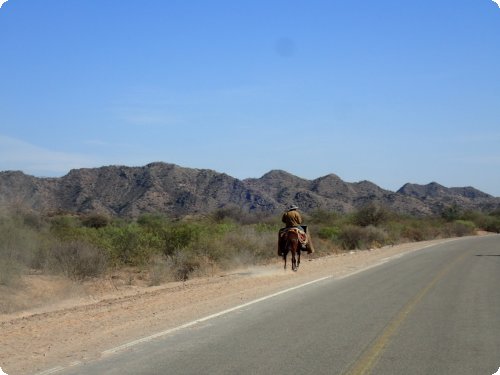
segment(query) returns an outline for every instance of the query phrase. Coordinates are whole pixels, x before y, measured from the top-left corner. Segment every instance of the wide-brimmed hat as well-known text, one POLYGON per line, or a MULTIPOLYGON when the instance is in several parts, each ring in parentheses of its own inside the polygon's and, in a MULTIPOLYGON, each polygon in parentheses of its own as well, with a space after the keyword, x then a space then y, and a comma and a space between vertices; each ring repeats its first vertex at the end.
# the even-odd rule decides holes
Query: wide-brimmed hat
POLYGON ((298 206, 294 204, 293 204, 288 207, 288 211, 297 210, 298 208, 298 206))

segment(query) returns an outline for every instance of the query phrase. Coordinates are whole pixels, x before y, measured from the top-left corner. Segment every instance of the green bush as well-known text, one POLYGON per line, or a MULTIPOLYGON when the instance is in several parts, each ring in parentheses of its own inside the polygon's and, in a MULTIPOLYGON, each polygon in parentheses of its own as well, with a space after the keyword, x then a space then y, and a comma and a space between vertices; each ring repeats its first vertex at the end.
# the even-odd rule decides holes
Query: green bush
POLYGON ((110 226, 105 228, 101 233, 100 243, 107 248, 111 259, 115 265, 126 265, 137 266, 147 264, 152 256, 160 252, 162 242, 160 238, 153 233, 145 231, 136 224, 132 223, 125 226, 110 226))
MULTIPOLYGON (((145 214, 134 221, 91 214, 85 216, 63 215, 44 218, 28 212, 6 215, 0 212, 0 284, 14 283, 24 271, 31 267, 43 270, 62 273, 75 280, 79 280, 100 275, 110 266, 118 267, 129 266, 149 270, 151 286, 169 280, 182 280, 201 275, 212 275, 218 270, 267 262, 276 258, 277 232, 282 225, 279 214, 266 217, 253 214, 243 214, 240 208, 228 207, 217 211, 212 215, 173 220, 159 214, 145 214)), ((370 248, 409 241, 422 241, 440 237, 461 236, 471 234, 478 228, 500 233, 500 216, 496 213, 462 212, 456 207, 452 207, 441 217, 431 217, 419 218, 397 215, 373 203, 353 213, 343 215, 326 211, 317 211, 304 216, 317 251, 317 255, 340 249, 347 250, 370 248), (449 219, 459 214, 459 219, 449 219)))
POLYGON ((321 227, 317 232, 318 237, 322 239, 330 240, 333 242, 337 240, 341 230, 339 227, 321 227))
POLYGON ((312 224, 318 224, 324 226, 330 226, 332 227, 336 225, 340 218, 339 214, 333 212, 322 210, 316 210, 310 214, 310 218, 309 222, 312 224))
POLYGON ((487 231, 496 233, 500 233, 500 217, 489 217, 488 220, 485 221, 485 225, 482 228, 487 231))
POLYGON ((475 230, 475 225, 473 222, 464 220, 457 220, 455 221, 447 224, 445 228, 446 228, 448 237, 460 237, 474 234, 475 230))
POLYGON ((181 223, 174 225, 170 226, 163 234, 163 252, 166 256, 171 255, 178 250, 188 247, 191 244, 199 240, 202 233, 202 227, 198 225, 191 223, 181 223))
POLYGON ((459 219, 460 218, 462 214, 462 210, 460 208, 457 204, 453 204, 453 205, 445 207, 442 212, 441 215, 447 222, 452 222, 459 219))
POLYGON ((353 224, 364 227, 370 226, 377 226, 383 223, 388 220, 389 216, 389 211, 377 204, 368 204, 368 205, 360 209, 354 214, 353 219, 353 224))
POLYGON ((106 227, 110 222, 111 221, 109 217, 105 215, 99 214, 95 213, 97 214, 91 214, 82 218, 81 220, 82 224, 86 227, 98 229, 104 227, 106 227))

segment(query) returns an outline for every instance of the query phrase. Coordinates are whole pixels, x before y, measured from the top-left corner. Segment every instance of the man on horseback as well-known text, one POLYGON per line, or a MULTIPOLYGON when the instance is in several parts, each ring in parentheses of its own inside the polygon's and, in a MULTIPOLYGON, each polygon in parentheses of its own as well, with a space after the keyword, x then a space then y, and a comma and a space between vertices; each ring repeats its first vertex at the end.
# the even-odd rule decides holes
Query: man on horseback
MULTIPOLYGON (((283 213, 282 217, 282 221, 287 227, 280 230, 280 239, 281 237, 282 231, 285 231, 291 228, 296 228, 303 232, 305 236, 305 242, 303 246, 309 255, 314 252, 314 248, 312 244, 311 237, 307 231, 307 227, 302 225, 302 218, 298 210, 298 206, 294 205, 291 205, 286 212, 283 213)), ((279 241, 278 246, 278 255, 282 257, 283 253, 281 247, 281 241, 279 241)))

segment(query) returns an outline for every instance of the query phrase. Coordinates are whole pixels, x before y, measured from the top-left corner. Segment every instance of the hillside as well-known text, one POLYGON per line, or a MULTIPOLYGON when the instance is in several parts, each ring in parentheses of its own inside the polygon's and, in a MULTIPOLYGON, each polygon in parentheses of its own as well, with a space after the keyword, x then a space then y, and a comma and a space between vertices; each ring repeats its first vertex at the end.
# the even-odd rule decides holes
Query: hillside
POLYGON ((460 187, 448 188, 434 182, 427 185, 406 184, 396 192, 385 190, 368 181, 350 183, 333 174, 310 180, 300 178, 284 171, 273 170, 258 178, 239 180, 226 174, 207 169, 184 168, 173 164, 157 162, 140 167, 113 166, 77 169, 60 178, 37 178, 18 171, 0 172, 0 205, 27 207, 43 213, 66 212, 82 213, 97 212, 113 216, 134 217, 150 212, 158 212, 173 216, 208 213, 218 209, 238 207, 244 211, 271 214, 280 213, 289 203, 296 203, 307 213, 318 209, 346 213, 373 202, 383 205, 397 212, 418 215, 438 214, 445 207, 455 204, 464 209, 488 211, 500 208, 500 200, 471 187, 460 187))

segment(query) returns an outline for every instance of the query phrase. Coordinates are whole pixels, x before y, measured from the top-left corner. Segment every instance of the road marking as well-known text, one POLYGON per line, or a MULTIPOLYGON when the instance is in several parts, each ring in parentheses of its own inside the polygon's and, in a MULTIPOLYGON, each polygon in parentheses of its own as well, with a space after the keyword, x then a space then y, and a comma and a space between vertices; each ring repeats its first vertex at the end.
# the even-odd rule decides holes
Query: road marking
MULTIPOLYGON (((172 333, 195 325, 232 312, 249 306, 275 297, 303 287, 329 279, 333 279, 335 275, 331 275, 324 277, 307 282, 294 287, 289 288, 273 294, 265 296, 231 308, 184 324, 140 339, 135 340, 130 342, 102 352, 103 356, 111 355, 142 343, 148 342, 160 337, 168 335, 172 333)), ((405 253, 403 254, 399 254, 383 259, 376 263, 363 268, 361 268, 348 274, 347 274, 334 279, 339 280, 344 279, 365 271, 379 266, 388 262, 393 259, 401 257, 409 253, 405 253)), ((431 247, 435 245, 430 245, 421 248, 431 247)))
POLYGON ((136 340, 102 352, 102 355, 108 355, 116 353, 142 343, 151 341, 157 338, 168 335, 172 333, 195 325, 215 318, 229 313, 275 297, 303 287, 323 281, 334 277, 330 275, 293 287, 289 288, 273 294, 265 296, 237 306, 219 312, 184 324, 140 339, 136 340))
MULTIPOLYGON (((184 324, 140 339, 135 340, 119 346, 106 350, 101 353, 101 356, 108 356, 130 348, 139 344, 151 341, 155 339, 195 325, 226 314, 275 297, 303 287, 329 279, 339 280, 347 278, 376 267, 386 263, 394 259, 402 257, 412 252, 411 251, 387 257, 374 264, 364 267, 342 276, 336 278, 332 275, 327 276, 307 282, 255 300, 249 302, 196 320, 184 324)), ((79 365, 83 362, 76 361, 66 366, 67 367, 58 366, 36 374, 37 375, 48 375, 56 373, 70 367, 74 367, 79 365)), ((437 244, 430 244, 414 250, 419 250, 434 246, 437 244)))
POLYGON ((52 368, 42 372, 38 373, 37 375, 47 375, 51 374, 64 370, 64 367, 60 366, 59 366, 52 368))
POLYGON ((436 284, 445 277, 448 273, 457 263, 468 255, 468 253, 464 252, 445 267, 424 287, 419 292, 414 298, 409 301, 389 323, 371 346, 363 352, 359 359, 355 362, 345 374, 346 375, 363 375, 369 373, 374 367, 383 353, 387 345, 404 322, 408 316, 436 284))

